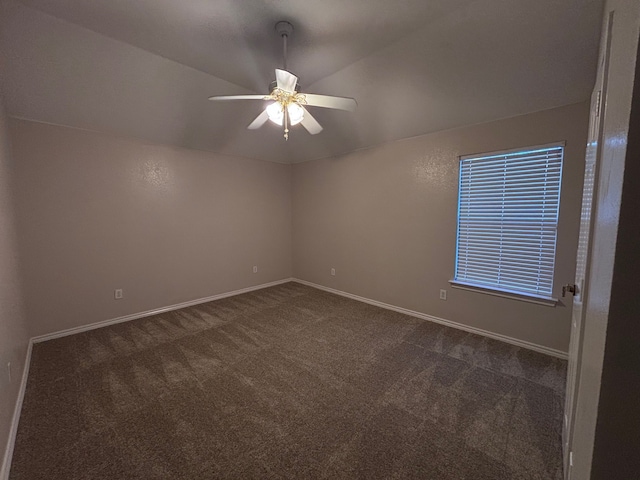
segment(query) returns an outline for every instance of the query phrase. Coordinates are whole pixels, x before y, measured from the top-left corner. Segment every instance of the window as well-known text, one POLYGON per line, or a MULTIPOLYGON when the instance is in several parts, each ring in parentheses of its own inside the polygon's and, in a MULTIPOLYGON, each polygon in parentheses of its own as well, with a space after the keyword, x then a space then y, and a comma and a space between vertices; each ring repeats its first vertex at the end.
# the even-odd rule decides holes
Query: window
POLYGON ((460 157, 460 170, 456 266, 453 286, 477 288, 498 294, 507 294, 539 300, 543 303, 555 304, 552 297, 563 153, 564 145, 553 145, 491 154, 460 157))

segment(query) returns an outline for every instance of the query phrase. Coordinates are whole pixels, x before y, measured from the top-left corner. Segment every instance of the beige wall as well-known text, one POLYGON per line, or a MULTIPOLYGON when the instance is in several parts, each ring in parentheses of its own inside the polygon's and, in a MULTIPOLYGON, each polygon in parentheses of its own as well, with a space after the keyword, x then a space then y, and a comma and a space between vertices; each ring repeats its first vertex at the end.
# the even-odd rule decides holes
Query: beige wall
POLYGON ((559 238, 556 288, 573 279, 588 107, 585 103, 500 121, 422 136, 339 157, 290 166, 142 143, 137 140, 14 119, 8 120, 12 156, 4 132, 5 116, 0 116, 0 357, 0 448, 6 440, 29 335, 35 336, 285 278, 293 275, 302 279, 559 350, 567 349, 570 311, 563 303, 553 308, 449 288, 454 266, 458 161, 460 155, 562 141, 567 141, 559 238), (28 329, 24 328, 9 187, 10 178, 15 195, 28 329), (14 382, 6 385, 6 361, 13 362, 14 382), (437 291, 446 287, 450 299, 440 302, 437 291), (124 288, 124 299, 113 299, 114 288, 124 288), (259 265, 259 274, 252 274, 252 265, 259 265), (330 267, 338 269, 335 278, 330 276, 330 267))
MULTIPOLYGON (((18 260, 15 235, 13 207, 11 196, 11 182, 10 147, 7 135, 6 118, 0 97, 0 463, 4 455, 25 361, 27 349, 28 338, 23 309, 18 269, 18 260), (10 382, 7 365, 10 361, 12 373, 10 382)), ((4 472, 0 469, 0 479, 4 472)))
POLYGON ((9 124, 15 162, 18 221, 30 334, 35 336, 281 279, 294 275, 305 280, 559 350, 567 349, 570 311, 563 303, 553 308, 449 288, 454 269, 458 160, 460 155, 561 141, 567 141, 555 288, 573 279, 588 107, 585 103, 495 122, 422 136, 339 157, 290 166, 148 144, 125 138, 14 119, 9 124), (114 288, 124 288, 123 300, 113 299, 114 288), (440 288, 448 289, 448 301, 437 299, 440 288), (252 274, 252 265, 259 265, 259 274, 252 274), (329 275, 331 267, 338 269, 335 278, 329 275))
POLYGON ((69 128, 11 119, 9 124, 17 175, 16 190, 20 252, 24 259, 24 276, 30 334, 34 336, 291 277, 291 172, 289 166, 157 145, 69 128), (115 288, 124 289, 124 299, 114 300, 115 288), (252 265, 258 265, 258 274, 252 274, 252 265))
POLYGON ((582 103, 504 120, 421 136, 334 158, 293 165, 293 254, 294 276, 311 282, 558 350, 567 351, 569 340, 570 304, 561 303, 555 308, 451 288, 448 282, 453 277, 455 256, 458 176, 458 157, 462 155, 566 141, 554 294, 559 297, 561 285, 572 281, 574 276, 589 104, 582 103), (448 301, 439 300, 439 289, 448 289, 448 301), (329 275, 332 267, 336 267, 336 277, 329 275))

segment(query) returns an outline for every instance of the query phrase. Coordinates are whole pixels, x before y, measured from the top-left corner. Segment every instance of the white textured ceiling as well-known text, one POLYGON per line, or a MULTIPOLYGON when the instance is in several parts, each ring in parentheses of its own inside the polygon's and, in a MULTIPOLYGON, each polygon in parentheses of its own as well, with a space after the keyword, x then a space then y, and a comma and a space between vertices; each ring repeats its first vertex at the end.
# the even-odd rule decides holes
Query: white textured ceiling
POLYGON ((297 162, 334 155, 404 137, 546 109, 587 99, 593 85, 602 6, 601 0, 343 0, 269 0, 261 1, 205 0, 25 0, 2 4, 3 87, 8 113, 18 117, 139 137, 147 140, 279 162, 297 162), (295 126, 287 143, 276 127, 270 124, 255 132, 244 128, 260 112, 260 103, 219 104, 206 101, 209 95, 265 92, 275 67, 281 66, 281 42, 272 29, 276 21, 285 19, 297 27, 290 41, 289 69, 298 75, 304 91, 355 97, 360 105, 356 113, 313 109, 313 113, 326 130, 314 137, 295 126))

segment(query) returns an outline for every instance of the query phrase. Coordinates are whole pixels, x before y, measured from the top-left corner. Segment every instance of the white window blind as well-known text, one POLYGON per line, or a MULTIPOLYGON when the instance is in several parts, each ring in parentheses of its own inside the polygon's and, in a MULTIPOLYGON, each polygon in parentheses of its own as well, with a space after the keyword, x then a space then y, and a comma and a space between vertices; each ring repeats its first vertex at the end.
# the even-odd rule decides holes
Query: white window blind
POLYGON ((466 285, 531 296, 550 298, 552 293, 563 156, 564 147, 556 145, 488 155, 461 157, 460 171, 456 270, 454 282, 466 285))

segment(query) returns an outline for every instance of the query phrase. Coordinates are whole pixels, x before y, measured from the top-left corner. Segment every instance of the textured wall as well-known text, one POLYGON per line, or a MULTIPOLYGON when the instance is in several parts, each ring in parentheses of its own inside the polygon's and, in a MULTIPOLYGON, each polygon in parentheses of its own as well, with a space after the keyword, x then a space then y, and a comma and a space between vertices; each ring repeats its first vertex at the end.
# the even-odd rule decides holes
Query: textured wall
POLYGON ((11 153, 7 133, 6 118, 0 97, 0 458, 3 458, 22 374, 27 348, 28 339, 23 312, 18 269, 18 259, 15 235, 13 207, 10 184, 12 175, 10 157, 11 153), (7 362, 11 362, 12 378, 10 383, 7 367, 7 362))
POLYGON ((32 335, 39 335, 281 279, 291 277, 291 173, 290 166, 149 144, 102 134, 12 119, 10 129, 17 174, 17 203, 19 236, 25 263, 24 274, 27 311, 32 335), (114 300, 115 288, 124 288, 124 299, 114 300), (253 264, 260 268, 257 274, 252 273, 253 264))
POLYGON ((294 275, 304 280, 563 351, 568 349, 571 306, 562 302, 554 308, 489 295, 450 288, 448 281, 453 278, 455 255, 458 175, 458 157, 462 155, 566 141, 554 294, 559 297, 561 284, 573 281, 574 275, 589 104, 582 103, 533 114, 417 137, 334 158, 293 165, 293 245, 294 275), (448 289, 448 301, 439 300, 439 289, 448 289), (336 268, 336 276, 330 276, 331 266, 336 268))

